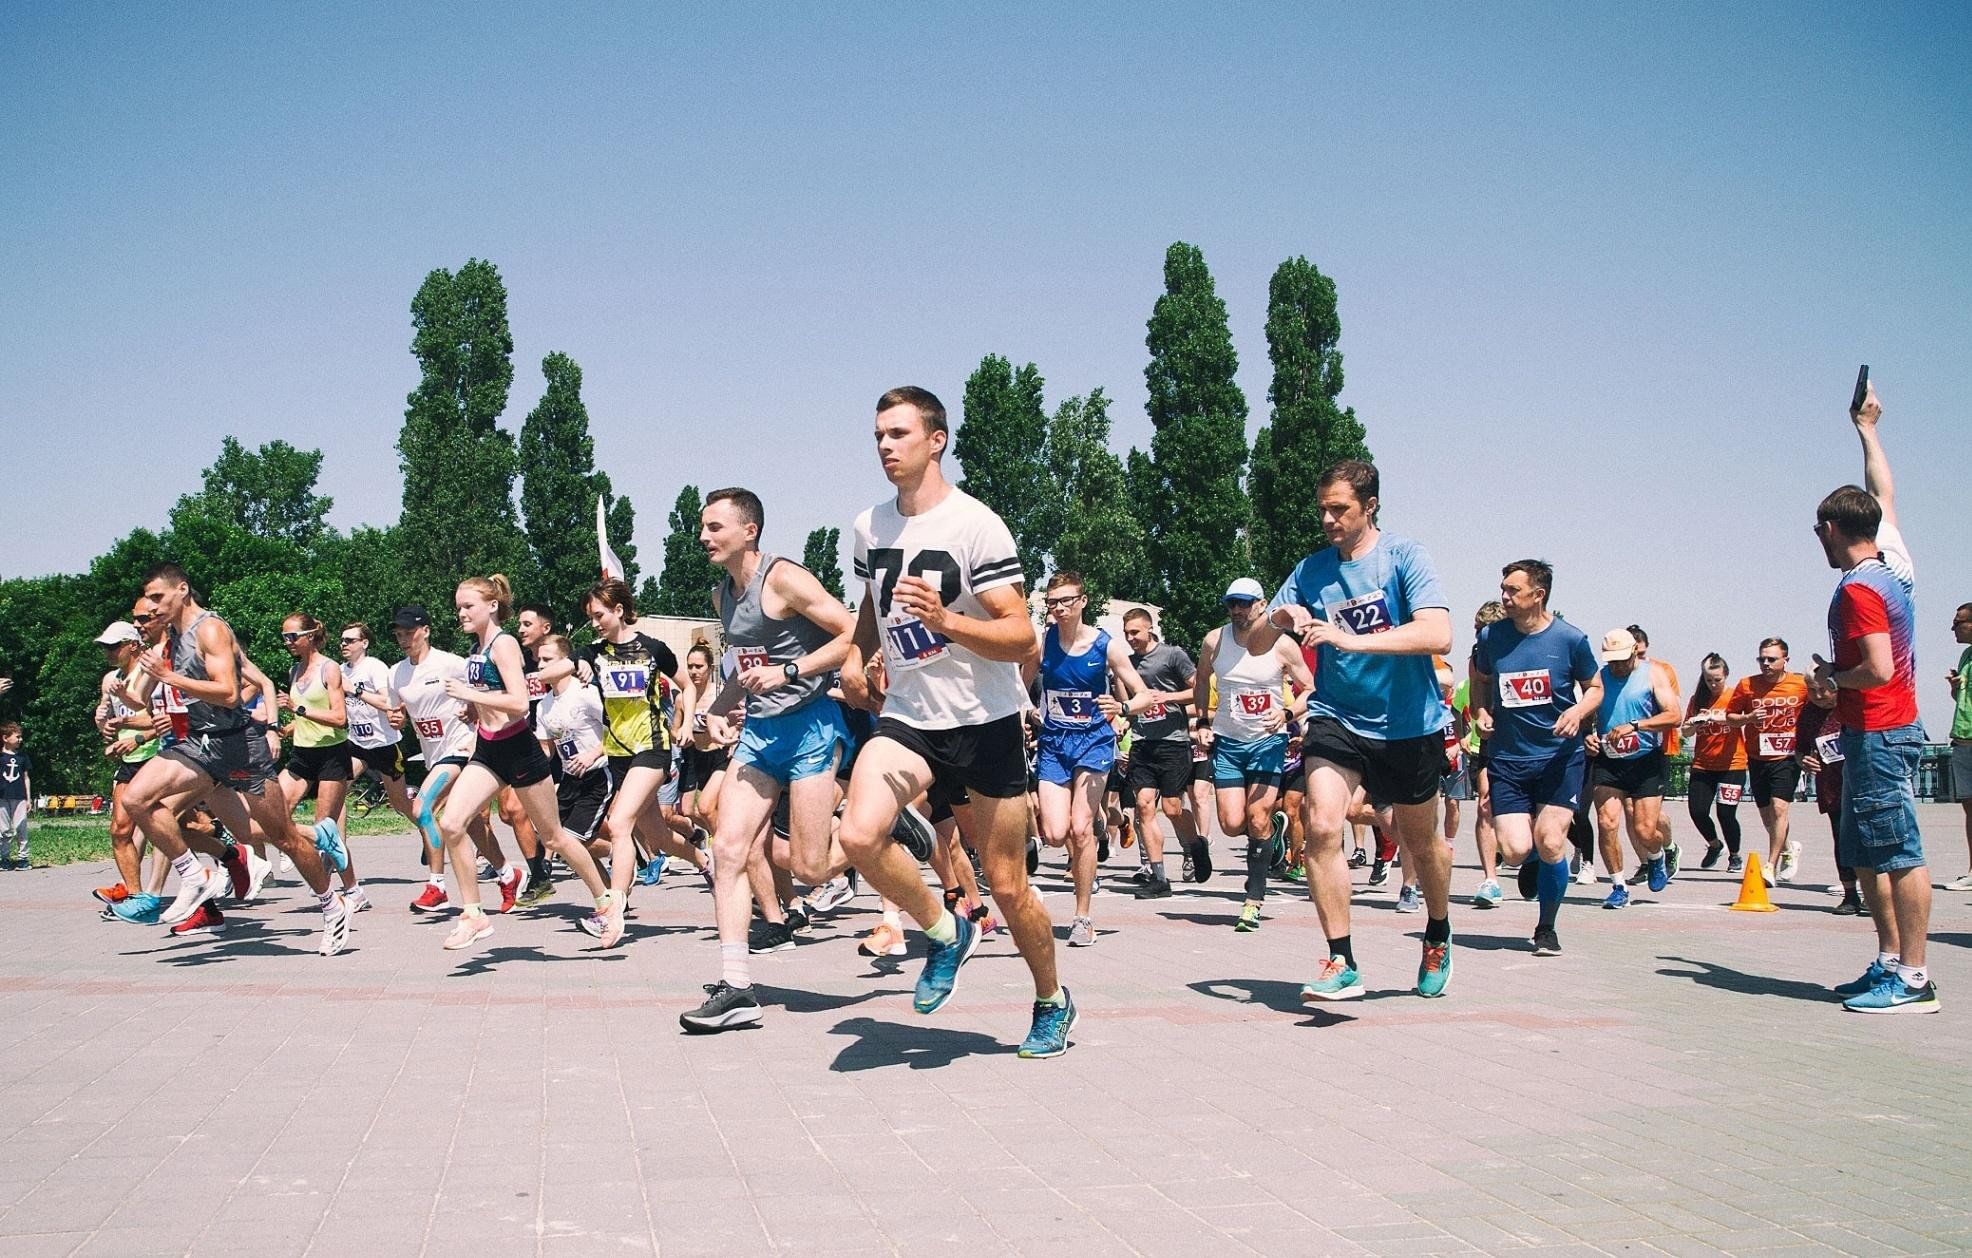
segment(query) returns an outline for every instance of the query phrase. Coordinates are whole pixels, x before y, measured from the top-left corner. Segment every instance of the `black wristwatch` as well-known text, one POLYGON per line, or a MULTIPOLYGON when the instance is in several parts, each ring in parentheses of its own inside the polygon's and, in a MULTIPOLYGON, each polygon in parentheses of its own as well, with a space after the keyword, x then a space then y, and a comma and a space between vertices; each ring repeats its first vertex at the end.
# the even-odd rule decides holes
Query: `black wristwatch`
POLYGON ((788 662, 783 665, 783 670, 786 681, 790 683, 799 680, 800 675, 797 662, 788 662))

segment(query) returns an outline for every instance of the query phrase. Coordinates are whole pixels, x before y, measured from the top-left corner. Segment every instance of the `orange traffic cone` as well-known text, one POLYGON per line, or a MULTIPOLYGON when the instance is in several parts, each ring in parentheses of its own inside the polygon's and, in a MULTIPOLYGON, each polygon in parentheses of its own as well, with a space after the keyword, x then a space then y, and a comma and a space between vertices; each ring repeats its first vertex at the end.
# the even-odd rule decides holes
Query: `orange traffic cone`
POLYGON ((1761 912, 1775 912, 1776 907, 1769 898, 1761 866, 1761 856, 1756 852, 1749 852, 1739 894, 1738 900, 1728 907, 1734 911, 1761 912))

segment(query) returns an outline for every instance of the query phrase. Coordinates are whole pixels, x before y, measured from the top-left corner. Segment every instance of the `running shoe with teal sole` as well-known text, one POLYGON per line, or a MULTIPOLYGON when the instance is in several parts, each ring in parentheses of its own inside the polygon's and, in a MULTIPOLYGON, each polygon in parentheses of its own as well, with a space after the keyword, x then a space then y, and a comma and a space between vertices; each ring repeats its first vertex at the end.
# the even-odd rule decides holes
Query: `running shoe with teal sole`
POLYGON ((1895 976, 1895 971, 1884 967, 1878 960, 1872 959, 1864 973, 1858 979, 1832 987, 1834 995, 1847 998, 1859 996, 1869 992, 1887 979, 1895 976))
POLYGON ((318 853, 338 872, 346 870, 349 863, 348 853, 337 823, 332 818, 319 821, 314 828, 314 840, 318 853))
POLYGON ((1340 957, 1330 957, 1316 978, 1301 989, 1301 999, 1305 1004, 1320 1001, 1336 1001, 1360 998, 1364 993, 1360 974, 1354 966, 1340 957))
POLYGON ((1030 1031, 1018 1049, 1018 1056, 1024 1059, 1040 1059, 1060 1056, 1066 1052, 1070 1044, 1069 1037, 1078 1019, 1077 1009, 1067 988, 1062 988, 1062 1004, 1056 1005, 1050 1002, 1036 1001, 1033 1008, 1033 1019, 1030 1031))
POLYGON ((921 1014, 932 1014, 947 1003, 955 991, 958 972, 977 947, 980 937, 977 927, 964 916, 952 914, 957 929, 954 942, 946 944, 927 938, 928 953, 925 965, 917 982, 914 998, 914 1009, 921 1014))

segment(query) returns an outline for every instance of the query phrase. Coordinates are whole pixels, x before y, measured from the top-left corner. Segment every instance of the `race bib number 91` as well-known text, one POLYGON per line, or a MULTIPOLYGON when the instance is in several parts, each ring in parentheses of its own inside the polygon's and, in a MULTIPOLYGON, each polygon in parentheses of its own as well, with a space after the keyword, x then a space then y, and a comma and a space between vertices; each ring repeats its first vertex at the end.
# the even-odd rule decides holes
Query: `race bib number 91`
POLYGON ((1353 634, 1368 634, 1384 632, 1394 628, 1389 605, 1385 592, 1379 589, 1350 599, 1328 605, 1325 609, 1330 620, 1341 625, 1353 634))
POLYGON ((1549 703, 1552 698, 1550 672, 1544 669, 1502 673, 1499 678, 1500 701, 1504 708, 1525 708, 1549 703))
POLYGON ((641 698, 647 694, 649 687, 649 670, 641 666, 611 666, 601 671, 600 676, 602 693, 607 698, 641 698))

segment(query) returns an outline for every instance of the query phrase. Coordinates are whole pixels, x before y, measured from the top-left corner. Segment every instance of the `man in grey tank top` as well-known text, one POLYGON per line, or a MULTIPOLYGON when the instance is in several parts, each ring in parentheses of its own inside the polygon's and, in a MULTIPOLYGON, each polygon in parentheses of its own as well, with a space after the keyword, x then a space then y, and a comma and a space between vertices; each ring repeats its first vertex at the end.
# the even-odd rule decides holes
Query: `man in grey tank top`
POLYGON ((744 698, 744 719, 721 800, 712 843, 715 905, 723 974, 702 1005, 679 1018, 686 1031, 709 1032, 757 1023, 762 1013, 750 979, 747 935, 752 903, 745 867, 756 844, 765 842, 771 817, 783 791, 789 796, 789 828, 795 877, 820 885, 849 866, 830 829, 838 792, 835 775, 850 742, 839 706, 827 694, 828 679, 845 657, 855 617, 809 571, 794 562, 762 554, 758 546, 765 512, 757 495, 738 487, 709 493, 702 512, 700 540, 709 558, 727 574, 713 595, 725 632, 724 685, 707 709, 711 735, 724 735, 725 716, 744 698))

